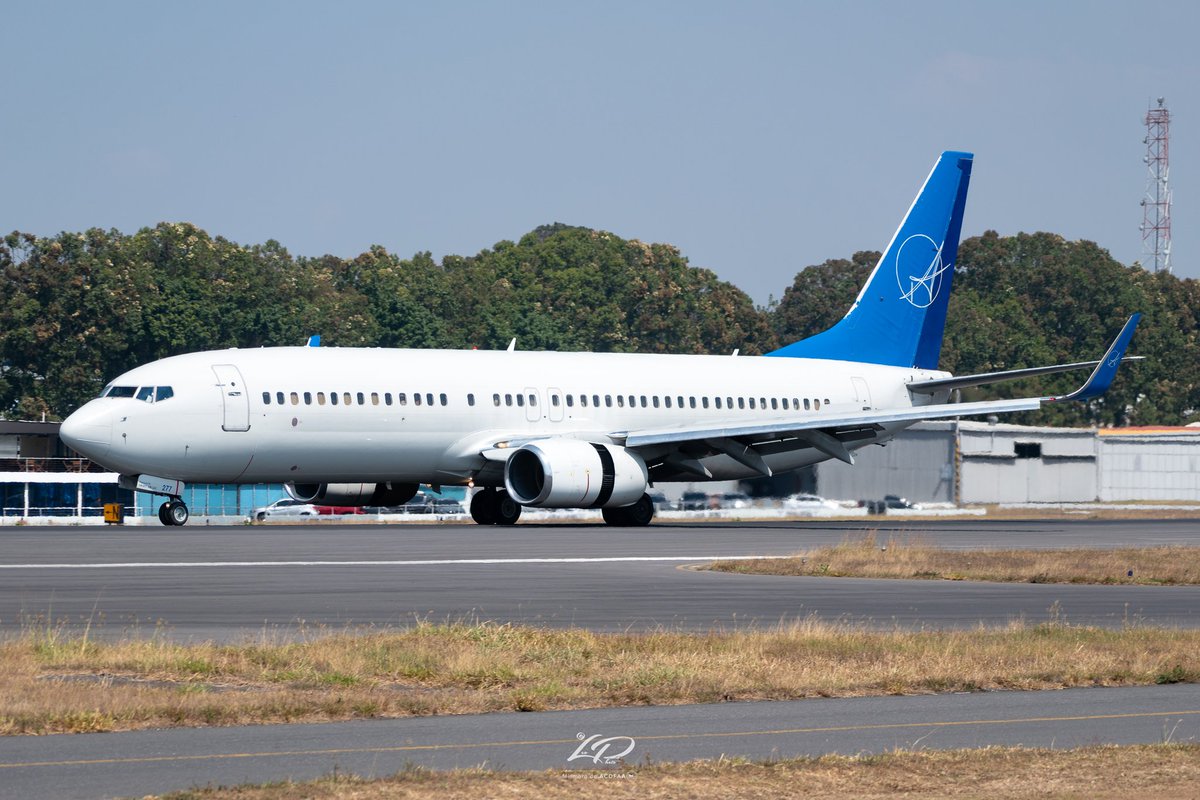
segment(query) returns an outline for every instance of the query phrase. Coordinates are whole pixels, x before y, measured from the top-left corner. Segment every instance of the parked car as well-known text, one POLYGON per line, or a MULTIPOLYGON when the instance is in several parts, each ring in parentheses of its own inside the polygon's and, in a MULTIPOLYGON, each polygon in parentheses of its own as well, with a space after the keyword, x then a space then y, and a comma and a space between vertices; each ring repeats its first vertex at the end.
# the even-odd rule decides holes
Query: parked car
POLYGON ((887 508, 892 509, 913 509, 915 510, 920 508, 919 504, 913 503, 906 498, 893 494, 889 494, 884 497, 884 503, 887 508))
POLYGON ((438 514, 461 514, 466 513, 464 508, 460 502, 451 498, 438 497, 434 498, 433 509, 433 513, 438 514))
POLYGON ((709 506, 709 497, 707 493, 696 491, 688 491, 683 493, 679 506, 681 510, 706 510, 709 506))
POLYGON ((720 508, 741 509, 748 508, 752 503, 751 499, 748 495, 738 492, 729 492, 720 496, 720 508))
POLYGON ((785 498, 783 502, 784 509, 801 510, 815 510, 825 508, 838 508, 837 503, 828 500, 815 494, 803 493, 798 493, 785 498))
POLYGON ((664 493, 655 492, 648 495, 656 511, 669 510, 673 509, 673 504, 666 497, 664 493))
POLYGON ((251 514, 251 518, 257 521, 263 521, 270 517, 316 516, 318 512, 317 507, 311 504, 289 498, 285 498, 276 501, 267 506, 254 509, 251 514))

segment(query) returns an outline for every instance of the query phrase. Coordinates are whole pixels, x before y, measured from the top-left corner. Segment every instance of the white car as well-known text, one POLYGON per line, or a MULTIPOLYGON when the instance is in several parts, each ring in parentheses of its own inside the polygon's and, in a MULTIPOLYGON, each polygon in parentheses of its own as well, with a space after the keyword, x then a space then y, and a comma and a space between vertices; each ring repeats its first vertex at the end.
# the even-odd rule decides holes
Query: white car
POLYGON ((257 521, 263 521, 269 517, 284 516, 317 516, 318 512, 314 505, 285 497, 267 506, 254 509, 250 517, 257 521))
POLYGON ((839 508, 838 504, 813 494, 800 493, 784 498, 783 505, 784 509, 801 510, 835 509, 839 508))

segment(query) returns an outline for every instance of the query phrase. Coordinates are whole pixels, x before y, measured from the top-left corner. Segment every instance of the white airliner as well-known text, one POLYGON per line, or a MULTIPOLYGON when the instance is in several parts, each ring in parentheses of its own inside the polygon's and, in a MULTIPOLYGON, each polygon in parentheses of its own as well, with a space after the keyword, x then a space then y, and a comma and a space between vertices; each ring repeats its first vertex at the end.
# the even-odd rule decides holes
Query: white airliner
POLYGON ((834 457, 853 464, 854 450, 886 441, 919 420, 1031 410, 1048 401, 1088 399, 1108 389, 1140 315, 1131 316, 1102 360, 961 377, 937 369, 972 159, 969 153, 943 152, 851 309, 834 328, 764 356, 612 354, 608 353, 286 347, 202 352, 170 357, 123 373, 63 423, 60 436, 73 450, 122 475, 122 486, 167 497, 158 514, 165 525, 185 524, 189 513, 181 498, 185 481, 226 484, 283 482, 292 498, 334 505, 397 505, 412 497, 420 484, 475 486, 470 512, 480 524, 514 524, 523 507, 599 508, 609 524, 646 525, 654 514, 646 489, 655 482, 739 479, 780 473, 834 457), (946 402, 957 388, 1094 366, 1087 383, 1067 396, 964 403, 946 402))

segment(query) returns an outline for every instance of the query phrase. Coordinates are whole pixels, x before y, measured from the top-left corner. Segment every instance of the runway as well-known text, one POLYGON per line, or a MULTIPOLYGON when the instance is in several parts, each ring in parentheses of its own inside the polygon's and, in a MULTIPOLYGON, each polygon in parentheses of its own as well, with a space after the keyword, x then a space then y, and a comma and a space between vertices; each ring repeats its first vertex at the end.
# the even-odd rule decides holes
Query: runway
POLYGON ((1118 626, 1132 622, 1189 627, 1200 624, 1200 587, 1092 586, 749 576, 695 571, 681 568, 716 557, 784 555, 873 530, 879 537, 919 535, 948 548, 1109 546, 1200 543, 1200 526, 1194 521, 972 521, 907 521, 663 524, 644 529, 616 529, 600 525, 519 525, 512 528, 448 525, 317 525, 205 528, 6 528, 0 536, 0 630, 15 631, 28 624, 91 625, 91 635, 113 636, 159 628, 178 638, 227 640, 312 626, 405 625, 414 621, 481 620, 608 631, 656 628, 700 630, 772 625, 812 615, 878 626, 959 627, 1055 617, 1073 623, 1118 626))
POLYGON ((1191 684, 1107 689, 812 700, 435 717, 331 723, 0 738, 0 796, 26 799, 131 796, 182 790, 195 786, 310 779, 334 772, 373 776, 392 774, 414 763, 436 769, 479 766, 510 770, 621 769, 603 760, 621 755, 628 764, 740 756, 756 759, 882 752, 897 749, 941 749, 999 745, 1068 748, 1100 743, 1194 742, 1200 735, 1200 691, 1191 684))

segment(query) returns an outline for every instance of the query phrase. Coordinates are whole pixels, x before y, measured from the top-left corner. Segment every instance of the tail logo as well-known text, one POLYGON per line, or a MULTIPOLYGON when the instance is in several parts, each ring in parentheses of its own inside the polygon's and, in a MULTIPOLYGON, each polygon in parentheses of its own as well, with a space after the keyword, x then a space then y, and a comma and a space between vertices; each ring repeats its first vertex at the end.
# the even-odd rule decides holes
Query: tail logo
POLYGON ((902 243, 896 254, 895 271, 901 298, 916 308, 927 308, 935 302, 943 286, 943 275, 953 264, 943 264, 942 255, 942 247, 926 234, 913 234, 902 243))

